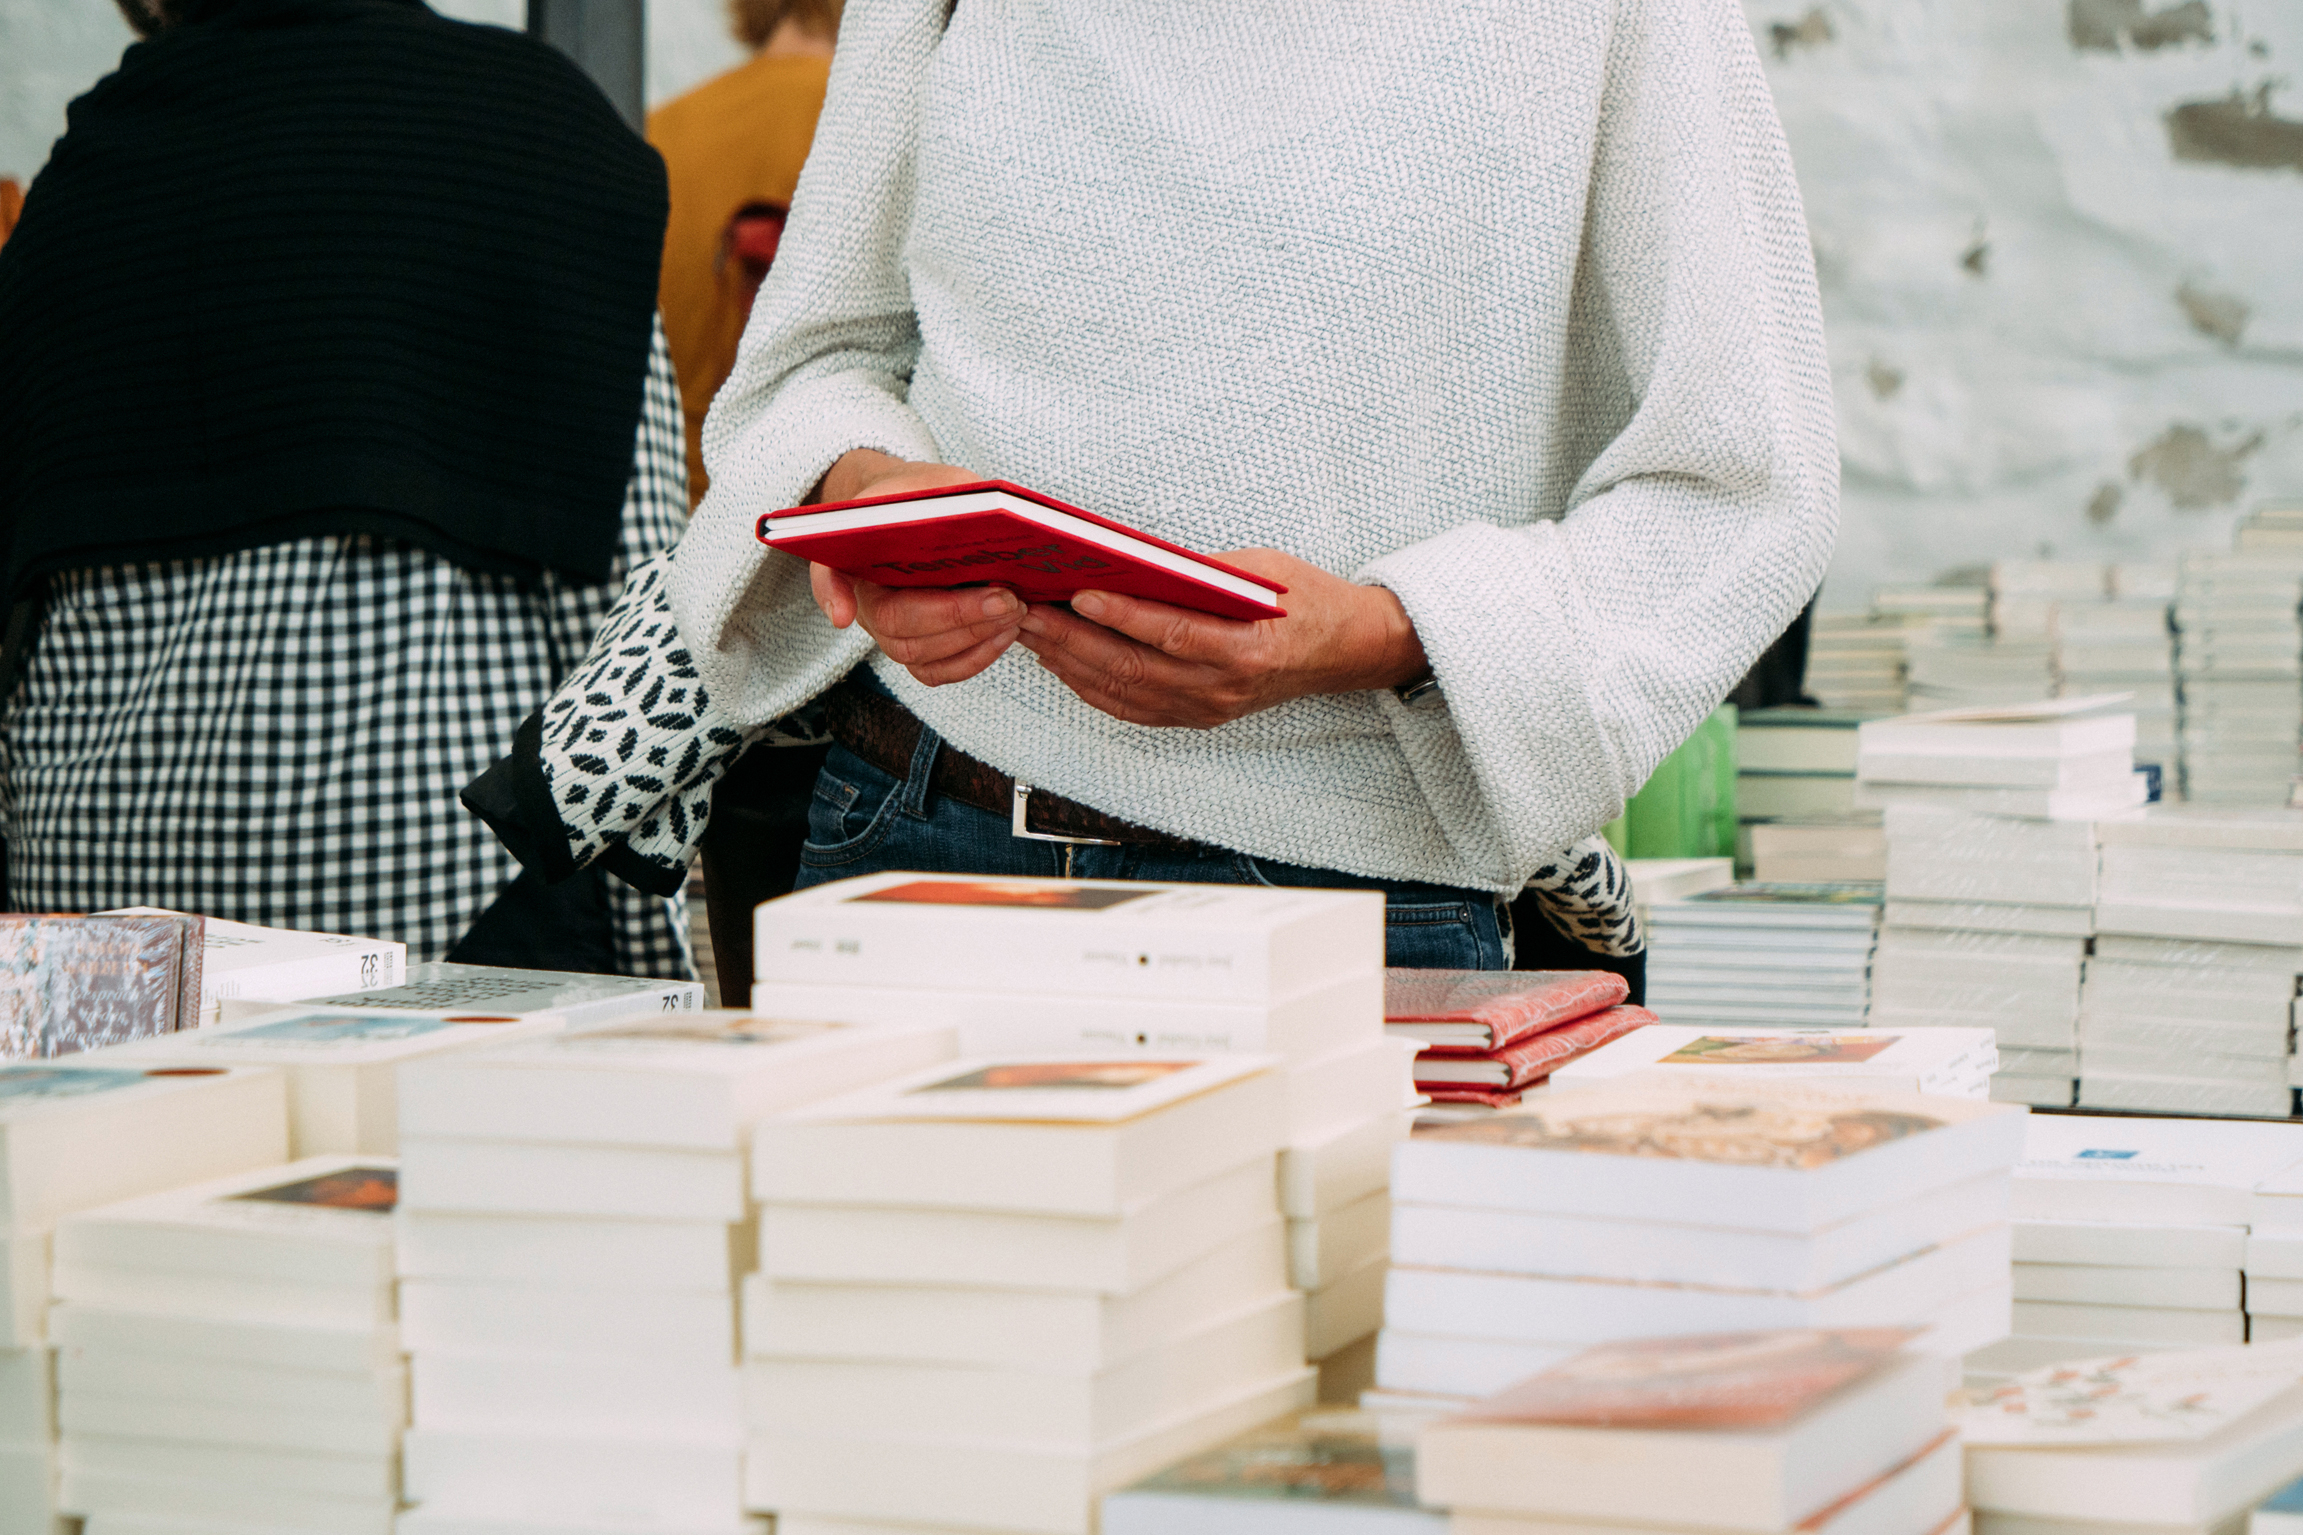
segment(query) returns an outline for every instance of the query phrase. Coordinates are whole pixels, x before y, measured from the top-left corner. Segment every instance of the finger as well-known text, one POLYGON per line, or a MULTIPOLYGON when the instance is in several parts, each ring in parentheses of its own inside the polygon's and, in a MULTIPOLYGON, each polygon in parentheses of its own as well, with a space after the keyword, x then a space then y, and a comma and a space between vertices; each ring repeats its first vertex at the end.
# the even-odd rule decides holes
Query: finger
POLYGON ((1208 666, 1179 660, 1117 632, 1056 609, 1034 605, 1023 621, 1024 643, 1038 655, 1062 654, 1078 667, 1104 675, 1108 687, 1123 692, 1146 688, 1180 691, 1209 684, 1214 678, 1208 666))
POLYGON ((1144 726, 1178 728, 1205 728, 1225 722, 1198 709, 1189 695, 1132 693, 1110 687, 1099 674, 1083 671, 1058 652, 1038 656, 1039 663, 1085 703, 1119 720, 1144 726))
POLYGON ((971 587, 955 589, 889 588, 866 581, 857 584, 857 599, 867 626, 877 638, 911 638, 965 631, 978 641, 1017 625, 1026 612, 1023 602, 1008 588, 971 587))
POLYGON ((1017 638, 1018 631, 1012 628, 1002 634, 981 642, 958 654, 937 662, 911 665, 906 668, 915 679, 931 688, 966 680, 982 672, 1010 648, 1017 638))
POLYGON ((811 563, 810 572, 812 593, 819 607, 836 630, 848 627, 858 617, 854 584, 847 576, 824 565, 811 563))
POLYGON ((1161 603, 1122 594, 1088 591, 1075 594, 1071 605, 1080 616, 1179 659, 1221 664, 1235 657, 1258 631, 1255 622, 1220 618, 1161 603))

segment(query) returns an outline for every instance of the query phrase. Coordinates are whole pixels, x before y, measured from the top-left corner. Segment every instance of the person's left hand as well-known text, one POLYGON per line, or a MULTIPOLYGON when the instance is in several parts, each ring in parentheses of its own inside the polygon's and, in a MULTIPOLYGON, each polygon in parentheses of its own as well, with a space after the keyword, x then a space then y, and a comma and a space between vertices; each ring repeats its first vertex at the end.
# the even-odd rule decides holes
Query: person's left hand
POLYGON ((1072 612, 1039 603, 1028 608, 1017 643, 1087 703, 1119 719, 1145 725, 1211 728, 1298 697, 1394 686, 1421 676, 1428 662, 1399 599, 1382 587, 1356 585, 1295 557, 1266 548, 1224 553, 1224 562, 1286 585, 1286 618, 1250 621, 1227 619, 1121 594, 1085 591, 1072 598, 1072 612))

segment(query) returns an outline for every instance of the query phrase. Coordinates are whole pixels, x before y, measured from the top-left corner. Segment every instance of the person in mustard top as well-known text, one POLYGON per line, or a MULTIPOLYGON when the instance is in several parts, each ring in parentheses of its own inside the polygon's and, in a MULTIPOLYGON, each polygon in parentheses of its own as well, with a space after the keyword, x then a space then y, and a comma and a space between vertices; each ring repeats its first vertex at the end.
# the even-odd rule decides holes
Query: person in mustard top
POLYGON ((658 297, 684 408, 691 501, 700 502, 708 483, 700 452, 700 424, 732 366, 756 288, 773 255, 822 107, 843 0, 731 0, 731 21, 737 38, 756 51, 752 59, 651 112, 646 136, 665 161, 671 193, 658 297))

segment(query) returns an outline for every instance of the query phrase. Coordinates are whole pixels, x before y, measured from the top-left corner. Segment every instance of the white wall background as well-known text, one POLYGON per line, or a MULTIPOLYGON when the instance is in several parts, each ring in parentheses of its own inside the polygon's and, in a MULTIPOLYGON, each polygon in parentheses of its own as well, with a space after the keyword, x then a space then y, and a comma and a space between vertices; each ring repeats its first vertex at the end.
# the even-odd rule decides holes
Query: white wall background
MULTIPOLYGON (((1875 582, 1920 580, 2010 554, 2111 560, 2224 541, 2236 514, 2265 494, 2303 495, 2303 74, 2303 0, 1745 0, 1799 164, 1822 276, 1845 458, 1845 515, 1826 605, 1857 605, 1875 582)), ((63 125, 64 105, 112 66, 129 35, 107 0, 0 0, 0 173, 30 178, 63 125)), ((739 61, 717 0, 652 0, 648 61, 651 103, 739 61)), ((516 26, 525 0, 444 0, 450 14, 516 26)))
MULTIPOLYGON (((109 0, 0 0, 0 174, 28 183, 65 127, 65 105, 113 68, 132 35, 109 0)), ((650 106, 740 62, 744 53, 729 35, 720 0, 650 0, 647 61, 650 106)), ((462 19, 515 27, 524 24, 525 0, 435 0, 434 9, 462 19)))
POLYGON ((1879 580, 1919 580, 2006 554, 2113 560, 2226 541, 2235 514, 2264 496, 2303 494, 2303 79, 2303 0, 1746 0, 1800 171, 1816 247, 1837 389, 1844 467, 1844 518, 1826 606, 1858 605, 1879 580))

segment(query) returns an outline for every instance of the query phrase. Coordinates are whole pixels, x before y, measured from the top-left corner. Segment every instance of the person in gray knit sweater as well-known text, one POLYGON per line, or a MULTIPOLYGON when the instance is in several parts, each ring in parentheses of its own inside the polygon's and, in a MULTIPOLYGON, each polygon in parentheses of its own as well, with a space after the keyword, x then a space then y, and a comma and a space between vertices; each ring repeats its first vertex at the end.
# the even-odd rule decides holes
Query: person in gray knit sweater
POLYGON ((677 551, 630 592, 624 651, 603 639, 584 700, 566 695, 540 722, 537 769, 566 821, 553 860, 672 864, 692 837, 725 743, 689 762, 679 737, 713 729, 745 742, 819 701, 838 740, 816 785, 801 883, 894 867, 1382 887, 1391 895, 1393 963, 1497 967, 1511 963, 1508 900, 1533 882, 1569 941, 1602 954, 1637 950, 1619 870, 1594 833, 1725 695, 1819 585, 1836 530, 1837 466, 1830 383, 1807 233, 1791 165, 1740 6, 1729 0, 1268 0, 850 0, 824 116, 779 255, 703 436, 712 489, 677 551), (767 509, 983 479, 1013 480, 1287 584, 1287 618, 1246 624, 1106 594, 1029 607, 1001 589, 890 592, 763 548, 752 524, 767 509), (674 729, 625 701, 665 666, 702 702, 674 729))

